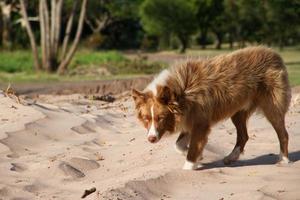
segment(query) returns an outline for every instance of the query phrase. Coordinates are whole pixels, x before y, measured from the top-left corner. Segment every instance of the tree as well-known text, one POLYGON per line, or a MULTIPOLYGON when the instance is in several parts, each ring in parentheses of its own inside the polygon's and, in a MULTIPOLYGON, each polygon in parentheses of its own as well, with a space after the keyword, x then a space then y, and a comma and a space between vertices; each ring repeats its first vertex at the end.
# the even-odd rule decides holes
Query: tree
POLYGON ((97 43, 89 43, 89 45, 98 48, 116 48, 120 49, 129 48, 135 48, 139 47, 142 37, 144 33, 140 24, 137 10, 143 0, 99 0, 95 1, 90 1, 87 8, 88 11, 85 18, 85 22, 88 26, 92 32, 92 35, 88 38, 92 41, 100 41, 97 43))
POLYGON ((214 0, 195 0, 197 7, 197 14, 196 12, 197 21, 199 28, 200 32, 199 41, 198 39, 200 46, 201 44, 202 49, 206 49, 207 39, 208 32, 212 22, 212 20, 214 17, 214 10, 213 6, 214 0))
POLYGON ((268 35, 272 37, 273 42, 274 40, 279 46, 282 50, 287 43, 289 39, 292 39, 294 35, 297 35, 297 27, 299 27, 300 21, 300 1, 298 0, 291 0, 287 1, 283 0, 277 0, 275 1, 266 1, 265 4, 267 16, 266 18, 271 25, 267 31, 268 31, 268 35))
POLYGON ((255 41, 259 41, 259 33, 262 28, 263 21, 262 20, 261 4, 261 0, 251 0, 253 1, 245 0, 238 0, 237 3, 239 8, 238 10, 239 16, 236 20, 238 21, 239 26, 238 33, 240 45, 242 47, 244 47, 246 41, 252 42, 255 41))
POLYGON ((66 70, 77 48, 83 27, 84 19, 86 11, 87 4, 87 0, 82 0, 79 18, 77 28, 76 34, 73 42, 69 49, 68 49, 71 30, 73 25, 74 17, 76 13, 79 4, 79 0, 73 1, 73 7, 68 19, 64 35, 62 46, 61 47, 60 38, 62 22, 62 18, 63 0, 51 0, 51 5, 50 10, 47 0, 39 0, 39 16, 40 30, 41 60, 40 60, 37 43, 34 35, 32 29, 27 12, 26 7, 24 0, 20 0, 21 13, 23 22, 27 31, 29 37, 33 55, 35 68, 37 70, 45 70, 49 72, 54 72, 56 71, 61 74, 65 73, 66 70))
POLYGON ((2 27, 1 34, 1 38, 2 44, 5 49, 11 49, 12 43, 11 36, 12 20, 11 18, 12 12, 17 11, 18 11, 18 8, 16 0, 6 0, 0 2, 1 23, 2 27))
POLYGON ((96 0, 98 1, 93 1, 89 2, 87 9, 88 11, 86 15, 85 20, 86 23, 92 31, 94 33, 98 33, 106 27, 106 26, 115 21, 119 21, 123 19, 128 19, 135 20, 139 19, 136 11, 140 5, 143 0, 113 0, 115 1, 107 0, 96 0))
POLYGON ((186 0, 145 0, 141 6, 140 14, 142 23, 145 29, 148 33, 161 36, 171 34, 176 36, 179 40, 181 44, 180 52, 184 53, 188 45, 188 41, 190 37, 197 29, 195 18, 196 10, 194 5, 192 1, 186 0))
POLYGON ((98 1, 93 1, 89 3, 87 8, 88 12, 85 17, 85 21, 94 34, 99 33, 106 25, 110 23, 111 19, 111 14, 108 9, 107 6, 110 2, 109 0, 96 0, 98 1))
POLYGON ((224 0, 224 5, 226 20, 227 18, 226 23, 228 35, 229 44, 231 49, 233 48, 235 42, 237 37, 238 37, 239 23, 237 19, 239 18, 238 8, 239 10, 239 8, 236 0, 224 0))
POLYGON ((227 17, 225 11, 224 4, 224 0, 214 0, 213 2, 212 0, 210 6, 212 10, 211 12, 210 10, 211 16, 212 14, 208 29, 209 28, 215 35, 217 40, 216 45, 216 49, 221 49, 221 48, 223 41, 224 35, 227 33, 228 29, 227 22, 227 17))

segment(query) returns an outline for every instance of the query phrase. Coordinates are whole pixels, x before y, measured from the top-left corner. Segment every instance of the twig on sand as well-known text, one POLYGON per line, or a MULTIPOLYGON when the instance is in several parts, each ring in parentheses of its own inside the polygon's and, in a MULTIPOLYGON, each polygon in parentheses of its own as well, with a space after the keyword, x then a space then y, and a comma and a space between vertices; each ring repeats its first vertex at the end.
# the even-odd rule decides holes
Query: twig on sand
POLYGON ((99 95, 94 95, 87 97, 91 100, 95 100, 102 101, 110 103, 114 102, 116 99, 115 97, 110 94, 105 94, 107 95, 97 96, 99 95))
POLYGON ((18 104, 20 104, 20 98, 19 97, 15 92, 11 86, 10 82, 7 88, 4 93, 6 97, 12 98, 13 96, 15 98, 18 104))
POLYGON ((95 192, 96 190, 96 188, 94 187, 90 189, 84 191, 84 193, 81 198, 84 198, 89 195, 95 192))

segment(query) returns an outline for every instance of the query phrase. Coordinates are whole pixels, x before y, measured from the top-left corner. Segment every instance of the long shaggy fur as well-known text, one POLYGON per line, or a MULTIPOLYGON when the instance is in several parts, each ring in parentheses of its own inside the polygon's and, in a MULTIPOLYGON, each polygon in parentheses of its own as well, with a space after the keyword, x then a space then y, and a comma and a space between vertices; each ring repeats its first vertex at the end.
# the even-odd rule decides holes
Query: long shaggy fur
POLYGON ((240 110, 253 110, 258 107, 262 107, 265 105, 275 105, 276 111, 284 115, 288 108, 291 96, 287 72, 284 64, 280 56, 269 48, 261 47, 251 47, 228 54, 222 55, 209 59, 190 60, 177 64, 170 69, 171 75, 167 82, 168 87, 173 89, 181 110, 184 114, 185 118, 191 119, 188 115, 196 113, 190 110, 199 110, 199 115, 212 123, 216 122, 227 117, 231 117, 235 113, 240 110))
POLYGON ((151 142, 157 141, 166 132, 173 132, 180 131, 181 133, 177 141, 177 149, 188 150, 187 155, 187 161, 183 168, 188 169, 196 169, 194 164, 201 155, 212 125, 219 121, 230 117, 237 130, 237 141, 232 153, 225 157, 224 163, 228 164, 238 159, 248 139, 247 127, 246 123, 251 114, 259 108, 273 126, 279 138, 281 156, 279 161, 288 161, 288 134, 285 127, 285 115, 288 109, 291 97, 291 90, 288 81, 288 76, 286 68, 280 56, 269 48, 261 47, 250 47, 227 54, 221 55, 207 59, 188 60, 177 64, 160 74, 143 92, 133 91, 133 97, 135 101, 139 119, 143 122, 144 126, 149 130, 149 124, 152 123, 158 135, 155 139, 151 138, 151 142), (150 108, 155 111, 150 115, 150 108))

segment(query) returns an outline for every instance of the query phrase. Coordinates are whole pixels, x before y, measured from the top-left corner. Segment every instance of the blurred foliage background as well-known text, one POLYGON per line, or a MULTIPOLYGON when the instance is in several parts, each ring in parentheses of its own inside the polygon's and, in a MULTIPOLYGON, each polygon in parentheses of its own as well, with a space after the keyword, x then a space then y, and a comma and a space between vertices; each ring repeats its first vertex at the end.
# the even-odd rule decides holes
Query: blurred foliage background
MULTIPOLYGON (((294 84, 300 83, 300 0, 88 0, 87 2, 82 31, 77 50, 64 75, 69 77, 89 75, 88 78, 96 78, 124 74, 149 74, 157 72, 167 65, 166 59, 150 59, 160 51, 165 57, 173 55, 174 59, 181 53, 188 55, 210 56, 251 45, 266 45, 280 50, 289 68, 294 73, 291 77, 294 84)), ((51 76, 60 79, 55 70, 42 70, 38 73, 33 65, 34 61, 32 55, 30 42, 22 14, 20 0, 0 0, 0 49, 0 81, 34 80, 51 76)), ((53 2, 59 4, 60 0, 24 0, 29 21, 31 27, 38 46, 38 53, 41 53, 41 32, 40 19, 41 11, 39 7, 42 1, 48 5, 50 18, 53 2)), ((74 12, 74 21, 70 33, 71 41, 75 38, 80 18, 82 1, 63 0, 62 7, 58 43, 62 45, 67 26, 75 2, 79 3, 74 12)), ((156 57, 164 57, 160 54, 156 57)))

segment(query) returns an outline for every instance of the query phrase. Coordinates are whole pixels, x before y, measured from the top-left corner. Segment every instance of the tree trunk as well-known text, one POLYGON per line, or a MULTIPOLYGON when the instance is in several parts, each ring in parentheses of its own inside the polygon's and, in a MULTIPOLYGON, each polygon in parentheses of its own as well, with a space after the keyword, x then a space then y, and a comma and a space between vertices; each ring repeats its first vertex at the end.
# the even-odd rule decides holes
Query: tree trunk
POLYGON ((39 0, 43 2, 43 12, 45 23, 45 46, 47 55, 47 59, 44 68, 46 71, 51 72, 51 64, 50 60, 51 56, 51 44, 50 27, 49 10, 47 2, 47 0, 39 0))
POLYGON ((83 0, 81 8, 79 20, 77 29, 76 33, 75 38, 72 45, 69 50, 65 58, 61 58, 63 59, 60 64, 58 69, 58 73, 61 74, 65 73, 66 70, 68 65, 70 62, 78 46, 79 40, 82 32, 84 21, 86 10, 87 4, 87 0, 83 0))
POLYGON ((42 61, 42 67, 45 69, 47 69, 48 61, 48 51, 46 43, 47 43, 46 38, 46 27, 44 11, 44 6, 45 0, 40 0, 39 5, 39 14, 40 26, 41 42, 40 40, 41 45, 42 61))
MULTIPOLYGON (((57 71, 60 73, 64 73, 74 54, 77 48, 82 31, 83 27, 87 4, 87 0, 82 0, 82 2, 78 25, 76 34, 73 42, 69 50, 67 52, 68 43, 74 17, 79 0, 74 1, 72 12, 68 20, 67 26, 62 49, 62 55, 63 56, 59 57, 59 46, 61 27, 61 20, 62 14, 63 0, 51 0, 51 9, 50 11, 46 0, 39 0, 39 17, 40 25, 41 41, 42 63, 43 69, 49 72, 57 71)), ((39 59, 38 51, 33 32, 30 25, 25 7, 24 0, 20 0, 21 4, 21 11, 25 24, 27 32, 29 36, 35 63, 36 69, 38 70, 42 69, 39 59)))
POLYGON ((37 71, 41 70, 41 67, 38 54, 38 51, 34 35, 32 31, 32 29, 28 19, 27 11, 26 10, 24 0, 20 0, 21 13, 23 20, 24 20, 26 29, 29 37, 32 50, 34 60, 34 64, 35 68, 37 71))
POLYGON ((234 45, 233 43, 234 43, 233 39, 233 35, 230 31, 229 36, 229 45, 230 49, 233 49, 234 45))
POLYGON ((10 4, 6 4, 5 2, 1 2, 0 7, 1 5, 2 23, 2 42, 3 48, 7 49, 11 49, 12 45, 11 39, 10 34, 11 36, 11 19, 12 5, 10 4))
POLYGON ((206 49, 207 39, 207 34, 208 30, 205 28, 201 30, 200 31, 200 44, 202 49, 206 49))
MULTIPOLYGON (((2 36, 3 28, 3 24, 2 17, 0 17, 0 35, 1 37, 2 36)), ((2 39, 0 36, 0 42, 0 46, 2 46, 2 39)), ((0 14, 2 15, 1 12, 0 14)))
POLYGON ((63 0, 58 0, 56 8, 56 12, 55 25, 56 26, 55 29, 56 31, 54 37, 54 46, 53 44, 55 51, 55 57, 58 57, 59 45, 60 40, 61 24, 62 10, 63 4, 63 0))
POLYGON ((180 36, 178 37, 181 43, 180 53, 185 53, 187 46, 187 40, 184 36, 180 36))
POLYGON ((50 33, 50 55, 49 59, 50 71, 53 72, 57 70, 58 66, 58 62, 57 58, 58 52, 59 39, 59 35, 61 23, 61 18, 62 4, 62 0, 51 0, 51 16, 50 33))
POLYGON ((215 32, 217 39, 216 49, 219 49, 219 51, 222 47, 223 38, 223 34, 220 32, 216 33, 215 32))
POLYGON ((279 49, 281 52, 284 48, 284 32, 282 31, 279 37, 279 49))
POLYGON ((69 42, 70 34, 72 29, 73 21, 77 6, 79 2, 79 0, 76 0, 73 4, 72 10, 70 15, 68 19, 67 26, 65 31, 65 35, 64 36, 62 49, 61 58, 62 60, 65 56, 67 51, 67 49, 69 42))

